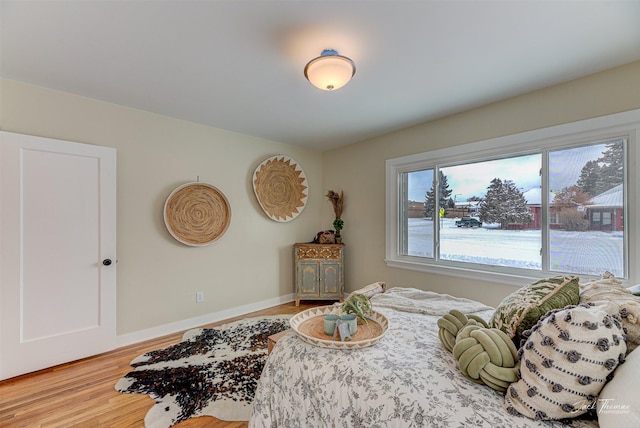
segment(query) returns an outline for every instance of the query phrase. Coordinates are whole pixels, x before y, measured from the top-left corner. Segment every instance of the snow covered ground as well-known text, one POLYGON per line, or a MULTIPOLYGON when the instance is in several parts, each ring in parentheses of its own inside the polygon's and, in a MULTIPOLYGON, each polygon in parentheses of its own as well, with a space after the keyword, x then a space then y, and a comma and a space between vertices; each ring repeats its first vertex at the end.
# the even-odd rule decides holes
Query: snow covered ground
MULTIPOLYGON (((529 269, 541 269, 541 230, 501 230, 495 225, 484 225, 480 228, 459 228, 455 226, 455 219, 440 219, 441 259, 529 269)), ((589 275, 599 275, 608 270, 618 277, 623 277, 623 237, 622 232, 607 233, 594 231, 584 232, 570 232, 553 230, 550 237, 551 260, 550 265, 552 271, 566 272, 589 275)), ((414 256, 433 257, 433 220, 418 218, 408 219, 409 236, 408 241, 408 254, 414 256)))

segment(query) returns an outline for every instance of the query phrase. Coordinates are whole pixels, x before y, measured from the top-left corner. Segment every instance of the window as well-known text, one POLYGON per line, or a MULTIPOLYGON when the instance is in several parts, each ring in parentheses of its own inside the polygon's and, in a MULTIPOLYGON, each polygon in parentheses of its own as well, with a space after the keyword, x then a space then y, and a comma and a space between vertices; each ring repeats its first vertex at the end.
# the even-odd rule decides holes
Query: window
POLYGON ((640 126, 640 110, 612 116, 394 159, 387 160, 387 265, 453 275, 510 282, 513 277, 537 278, 564 273, 586 277, 597 276, 607 271, 622 279, 636 278, 635 264, 628 261, 638 259, 636 246, 638 231, 625 219, 637 218, 634 205, 628 203, 628 194, 637 195, 636 177, 628 159, 637 160, 638 152, 635 147, 640 126), (633 124, 616 126, 616 122, 628 120, 634 118, 633 124))
POLYGON ((619 229, 612 227, 612 210, 624 213, 626 207, 624 201, 625 154, 627 143, 627 139, 612 139, 549 152, 549 170, 548 177, 550 196, 548 211, 558 213, 559 223, 556 228, 549 228, 549 270, 553 271, 596 276, 608 270, 619 278, 627 278, 624 227, 621 221, 619 229), (592 223, 588 222, 589 212, 593 212, 592 223))

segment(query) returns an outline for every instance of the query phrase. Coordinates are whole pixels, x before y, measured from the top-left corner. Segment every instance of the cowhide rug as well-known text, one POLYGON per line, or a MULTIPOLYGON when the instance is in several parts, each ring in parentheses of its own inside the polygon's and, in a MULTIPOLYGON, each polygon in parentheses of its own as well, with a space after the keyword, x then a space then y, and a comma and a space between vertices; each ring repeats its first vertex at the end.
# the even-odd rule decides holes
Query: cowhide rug
POLYGON ((141 393, 150 395, 156 403, 145 416, 145 426, 149 428, 167 428, 192 417, 210 415, 222 420, 249 420, 257 383, 267 358, 267 348, 268 336, 289 328, 290 314, 277 316, 245 319, 213 328, 189 330, 184 334, 182 342, 139 356, 130 363, 135 368, 116 383, 115 390, 125 393, 141 393))

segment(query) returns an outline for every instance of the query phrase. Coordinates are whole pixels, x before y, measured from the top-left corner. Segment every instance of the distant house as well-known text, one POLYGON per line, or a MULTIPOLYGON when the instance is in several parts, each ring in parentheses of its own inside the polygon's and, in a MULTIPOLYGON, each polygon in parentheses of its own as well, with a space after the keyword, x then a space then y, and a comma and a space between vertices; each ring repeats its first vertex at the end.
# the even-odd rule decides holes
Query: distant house
POLYGON ((621 184, 596 196, 592 199, 592 203, 587 206, 587 217, 589 221, 591 230, 612 231, 624 231, 624 225, 623 211, 624 203, 623 184, 621 184))
POLYGON ((424 202, 410 201, 408 201, 407 212, 408 218, 424 218, 425 216, 425 207, 424 202))
POLYGON ((445 217, 448 218, 459 218, 467 216, 477 217, 479 214, 479 201, 455 201, 454 199, 453 207, 447 207, 445 217))
MULTIPOLYGON (((533 220, 530 222, 525 224, 519 223, 510 224, 508 229, 541 229, 542 225, 542 205, 541 188, 533 188, 523 193, 525 199, 530 211, 533 216, 533 220)), ((549 223, 553 229, 554 219, 557 219, 557 213, 555 213, 553 206, 553 201, 555 196, 554 192, 550 192, 548 201, 550 209, 550 214, 549 223)))
MULTIPOLYGON (((524 197, 531 212, 533 216, 533 220, 530 223, 521 225, 521 228, 526 229, 540 229, 542 224, 542 219, 541 188, 533 188, 523 193, 523 197, 524 197)), ((554 199, 552 197, 549 202, 550 202, 554 199)))
POLYGON ((479 207, 480 201, 455 201, 455 209, 464 211, 464 215, 477 216, 479 212, 479 207))
MULTIPOLYGON (((613 188, 594 197, 589 205, 585 207, 576 207, 580 211, 585 210, 585 217, 589 222, 589 230, 612 231, 624 231, 623 202, 623 185, 621 184, 613 188)), ((542 222, 541 188, 534 188, 524 193, 527 204, 534 218, 532 222, 525 224, 515 224, 509 225, 509 229, 540 229, 542 222)), ((560 215, 562 208, 555 205, 554 202, 555 193, 549 192, 549 225, 551 229, 560 228, 560 215)))

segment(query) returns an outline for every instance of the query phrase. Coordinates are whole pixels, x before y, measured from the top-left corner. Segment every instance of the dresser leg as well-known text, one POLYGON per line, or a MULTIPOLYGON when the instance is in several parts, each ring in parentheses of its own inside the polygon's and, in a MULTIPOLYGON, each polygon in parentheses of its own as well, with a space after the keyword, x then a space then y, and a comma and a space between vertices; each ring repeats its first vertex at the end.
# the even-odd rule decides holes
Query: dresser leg
POLYGON ((295 305, 298 306, 299 306, 300 300, 301 299, 296 299, 295 305))

